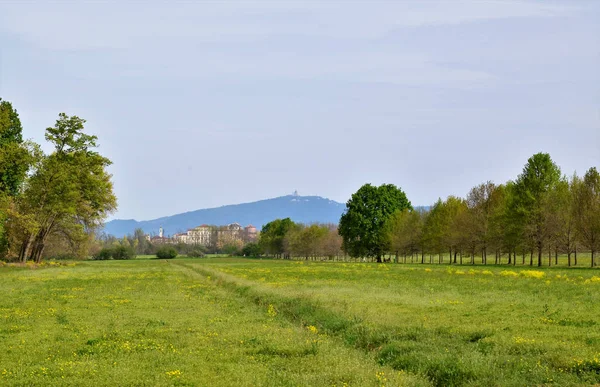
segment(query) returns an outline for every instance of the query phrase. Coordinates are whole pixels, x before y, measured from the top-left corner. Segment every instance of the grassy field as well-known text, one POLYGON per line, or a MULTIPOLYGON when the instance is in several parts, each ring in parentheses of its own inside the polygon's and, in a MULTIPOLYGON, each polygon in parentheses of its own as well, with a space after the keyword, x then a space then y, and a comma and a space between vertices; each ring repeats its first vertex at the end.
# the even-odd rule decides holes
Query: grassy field
POLYGON ((0 346, 0 385, 269 385, 282 386, 503 385, 587 385, 600 383, 600 271, 587 269, 464 266, 342 263, 211 258, 193 259, 79 262, 38 268, 0 267, 0 346))

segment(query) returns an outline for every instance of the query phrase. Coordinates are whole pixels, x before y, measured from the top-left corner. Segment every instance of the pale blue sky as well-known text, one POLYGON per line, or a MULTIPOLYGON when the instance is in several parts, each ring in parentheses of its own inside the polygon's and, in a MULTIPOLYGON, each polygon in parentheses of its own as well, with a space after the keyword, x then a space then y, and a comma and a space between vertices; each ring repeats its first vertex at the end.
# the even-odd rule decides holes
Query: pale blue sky
POLYGON ((446 195, 465 195, 472 186, 490 179, 499 183, 515 178, 530 155, 540 151, 549 152, 566 174, 582 173, 591 166, 600 166, 600 1, 333 1, 127 2, 0 1, 0 97, 12 101, 21 116, 26 137, 42 142, 44 128, 53 125, 59 111, 87 118, 89 131, 99 136, 102 152, 115 162, 111 169, 120 206, 115 218, 149 219, 195 209, 258 200, 292 193, 319 195, 343 202, 364 183, 393 183, 404 189, 413 204, 426 205, 446 195))

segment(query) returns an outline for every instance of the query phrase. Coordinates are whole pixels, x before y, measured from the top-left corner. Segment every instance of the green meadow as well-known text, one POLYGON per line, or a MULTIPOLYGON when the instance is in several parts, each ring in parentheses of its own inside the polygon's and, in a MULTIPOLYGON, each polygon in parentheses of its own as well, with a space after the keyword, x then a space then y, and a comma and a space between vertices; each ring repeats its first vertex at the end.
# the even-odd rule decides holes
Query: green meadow
POLYGON ((271 386, 452 386, 592 385, 600 383, 600 271, 582 268, 505 266, 466 266, 287 261, 225 258, 182 259, 164 260, 53 262, 37 267, 0 266, 0 385, 71 385, 75 386, 130 385, 271 386))

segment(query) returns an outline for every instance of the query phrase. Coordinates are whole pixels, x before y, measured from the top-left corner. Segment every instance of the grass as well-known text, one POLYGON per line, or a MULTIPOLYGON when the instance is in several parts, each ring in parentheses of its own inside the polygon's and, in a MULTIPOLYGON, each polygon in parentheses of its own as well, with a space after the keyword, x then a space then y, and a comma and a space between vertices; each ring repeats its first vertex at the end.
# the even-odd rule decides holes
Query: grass
POLYGON ((409 265, 257 260, 231 258, 177 259, 169 260, 97 261, 38 268, 0 267, 2 299, 0 309, 0 385, 295 385, 326 386, 439 385, 586 385, 600 383, 600 270, 581 269, 484 266, 409 265))
POLYGON ((187 267, 160 260, 80 262, 72 266, 54 266, 41 268, 0 267, 2 299, 0 303, 0 385, 74 385, 78 386, 121 385, 185 385, 236 386, 357 385, 378 386, 383 375, 393 384, 423 385, 424 381, 418 377, 400 374, 389 367, 377 364, 366 354, 352 349, 337 340, 286 320, 273 309, 259 307, 187 267))

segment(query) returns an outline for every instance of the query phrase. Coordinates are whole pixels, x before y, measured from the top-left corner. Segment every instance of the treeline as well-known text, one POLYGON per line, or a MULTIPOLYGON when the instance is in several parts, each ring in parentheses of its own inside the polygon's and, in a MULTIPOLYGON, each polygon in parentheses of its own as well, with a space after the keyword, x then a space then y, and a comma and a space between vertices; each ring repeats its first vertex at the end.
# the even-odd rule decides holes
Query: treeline
POLYGON ((88 257, 90 247, 94 242, 94 234, 109 213, 116 208, 116 199, 112 189, 111 175, 105 170, 112 162, 97 152, 97 137, 83 133, 85 120, 61 113, 54 126, 46 129, 45 138, 53 150, 49 153, 43 152, 38 144, 23 140, 20 118, 10 102, 0 100, 0 259, 24 262, 31 258, 37 262, 46 256, 88 257))
POLYGON ((443 201, 439 200, 426 213, 407 209, 393 213, 386 223, 384 231, 388 236, 387 242, 389 251, 398 256, 420 256, 420 262, 425 262, 426 255, 441 257, 443 253, 448 253, 452 263, 462 263, 466 255, 468 263, 474 263, 476 254, 480 256, 482 263, 501 263, 502 256, 506 255, 508 264, 516 264, 520 255, 522 263, 541 266, 546 255, 548 266, 558 262, 558 254, 566 254, 568 265, 577 264, 577 251, 584 250, 591 253, 591 267, 595 266, 595 256, 600 246, 600 175, 595 167, 590 168, 581 179, 576 174, 569 178, 562 176, 559 168, 547 154, 539 153, 529 159, 522 172, 514 181, 498 185, 489 181, 472 188, 464 199, 452 196, 443 201))
POLYGON ((260 235, 258 244, 254 250, 254 255, 261 254, 278 258, 283 258, 300 257, 304 259, 313 259, 322 258, 335 259, 344 255, 342 248, 342 239, 338 232, 336 225, 330 224, 314 224, 308 225, 296 223, 289 218, 278 219, 268 223, 263 227, 260 235))
POLYGON ((389 184, 376 187, 366 184, 357 191, 347 203, 347 208, 340 220, 339 231, 333 226, 308 226, 298 225, 287 219, 273 221, 264 227, 259 242, 260 251, 267 255, 284 258, 335 257, 348 255, 354 258, 371 258, 380 262, 386 259, 398 262, 443 263, 460 264, 470 263, 497 264, 501 263, 538 265, 558 263, 558 254, 566 254, 568 266, 577 265, 577 253, 583 251, 591 254, 591 265, 596 266, 597 252, 600 248, 600 175, 594 166, 582 176, 565 177, 547 153, 537 153, 530 158, 517 178, 504 184, 495 184, 489 181, 472 188, 465 198, 452 196, 436 202, 427 210, 414 210, 410 202, 399 188, 389 184))
POLYGON ((215 236, 212 239, 215 243, 205 245, 201 243, 185 243, 172 238, 167 241, 155 242, 140 228, 135 229, 133 234, 129 234, 120 238, 104 233, 98 235, 90 251, 91 255, 95 257, 102 249, 104 254, 111 249, 118 254, 124 250, 126 256, 132 258, 138 255, 154 255, 166 246, 175 250, 177 254, 197 257, 209 254, 223 254, 233 256, 251 255, 256 256, 261 254, 258 249, 256 243, 249 243, 244 239, 237 238, 228 234, 223 235, 217 239, 216 234, 219 230, 223 230, 227 226, 214 226, 214 232, 215 236))

